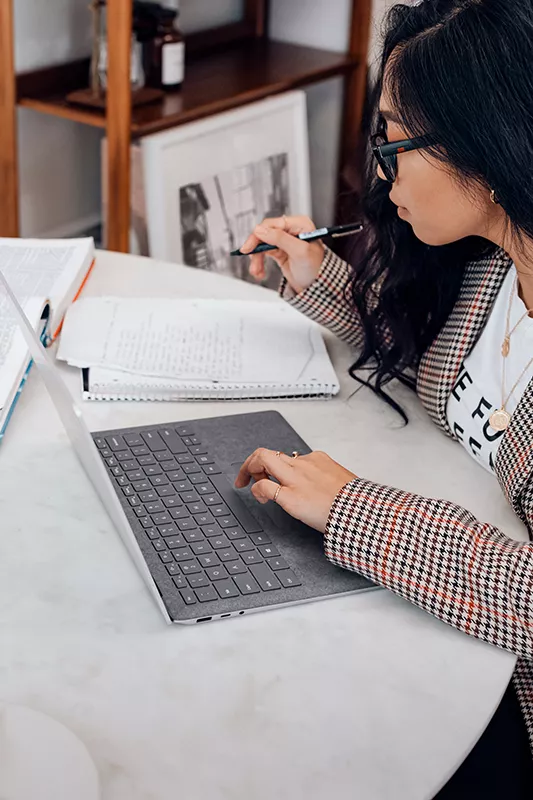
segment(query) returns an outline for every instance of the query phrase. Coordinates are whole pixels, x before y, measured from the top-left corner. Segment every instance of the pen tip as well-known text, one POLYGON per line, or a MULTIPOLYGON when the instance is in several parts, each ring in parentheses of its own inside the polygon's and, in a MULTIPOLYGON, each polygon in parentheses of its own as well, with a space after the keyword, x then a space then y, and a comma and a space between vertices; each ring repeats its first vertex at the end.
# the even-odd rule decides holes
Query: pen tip
POLYGON ((243 254, 241 252, 238 248, 237 250, 231 251, 229 255, 232 256, 238 256, 243 254))

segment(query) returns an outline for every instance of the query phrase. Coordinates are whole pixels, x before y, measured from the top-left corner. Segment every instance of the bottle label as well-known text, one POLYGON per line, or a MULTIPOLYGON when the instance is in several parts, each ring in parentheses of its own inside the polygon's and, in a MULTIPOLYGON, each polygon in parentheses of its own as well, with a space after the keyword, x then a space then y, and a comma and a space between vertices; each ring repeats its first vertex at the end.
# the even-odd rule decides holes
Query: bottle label
POLYGON ((165 43, 162 49, 162 86, 171 86, 182 83, 184 76, 185 42, 165 43))

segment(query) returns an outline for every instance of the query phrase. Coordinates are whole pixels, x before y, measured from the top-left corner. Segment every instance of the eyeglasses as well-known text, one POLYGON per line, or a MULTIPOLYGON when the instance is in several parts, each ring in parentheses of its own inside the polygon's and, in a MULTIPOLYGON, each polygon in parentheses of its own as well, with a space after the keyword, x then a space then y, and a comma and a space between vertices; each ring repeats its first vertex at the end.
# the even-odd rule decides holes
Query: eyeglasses
POLYGON ((397 155, 404 152, 423 148, 436 143, 435 137, 429 134, 422 136, 389 143, 383 127, 377 133, 371 136, 371 140, 372 152, 383 172, 387 181, 394 182, 397 176, 397 155))

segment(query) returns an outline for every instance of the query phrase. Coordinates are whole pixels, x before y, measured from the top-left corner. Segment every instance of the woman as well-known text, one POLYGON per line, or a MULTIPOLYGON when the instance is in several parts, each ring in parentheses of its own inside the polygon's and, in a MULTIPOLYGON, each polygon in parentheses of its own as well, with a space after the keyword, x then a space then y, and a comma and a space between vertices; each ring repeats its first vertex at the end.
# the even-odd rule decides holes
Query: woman
MULTIPOLYGON (((293 234, 316 227, 303 217, 264 220, 243 246, 248 252, 260 241, 278 246, 273 254, 283 273, 282 295, 295 307, 359 348, 353 370, 371 368, 370 383, 379 395, 397 408, 383 387, 395 377, 414 387, 433 421, 494 475, 519 518, 533 531, 533 311, 533 228, 533 0, 427 0, 415 6, 395 5, 387 15, 384 49, 375 95, 373 151, 378 163, 369 174, 363 207, 368 237, 353 259, 353 269, 321 244, 301 242, 293 234)), ((242 466, 236 485, 242 487, 254 478, 253 493, 260 503, 275 500, 289 513, 324 533, 326 556, 339 566, 359 572, 459 629, 518 655, 517 669, 500 707, 477 746, 438 797, 533 797, 533 770, 527 737, 533 738, 533 544, 517 542, 457 505, 378 485, 350 472, 320 452, 295 459, 262 449, 252 454, 242 466)), ((263 255, 251 258, 250 272, 260 280, 264 274, 263 255)))

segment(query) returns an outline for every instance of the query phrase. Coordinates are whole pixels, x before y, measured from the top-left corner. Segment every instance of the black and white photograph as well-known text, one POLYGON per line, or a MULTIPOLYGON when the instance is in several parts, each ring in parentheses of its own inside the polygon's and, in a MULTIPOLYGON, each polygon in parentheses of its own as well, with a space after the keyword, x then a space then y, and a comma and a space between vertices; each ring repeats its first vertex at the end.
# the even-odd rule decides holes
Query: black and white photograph
MULTIPOLYGON (((182 187, 179 191, 179 202, 183 260, 185 264, 247 280, 252 280, 248 273, 249 257, 232 257, 228 254, 244 243, 253 227, 266 217, 278 217, 289 212, 289 192, 288 153, 280 153, 182 187)), ((272 260, 267 257, 267 273, 263 285, 276 289, 279 282, 279 272, 275 267, 272 260)))

